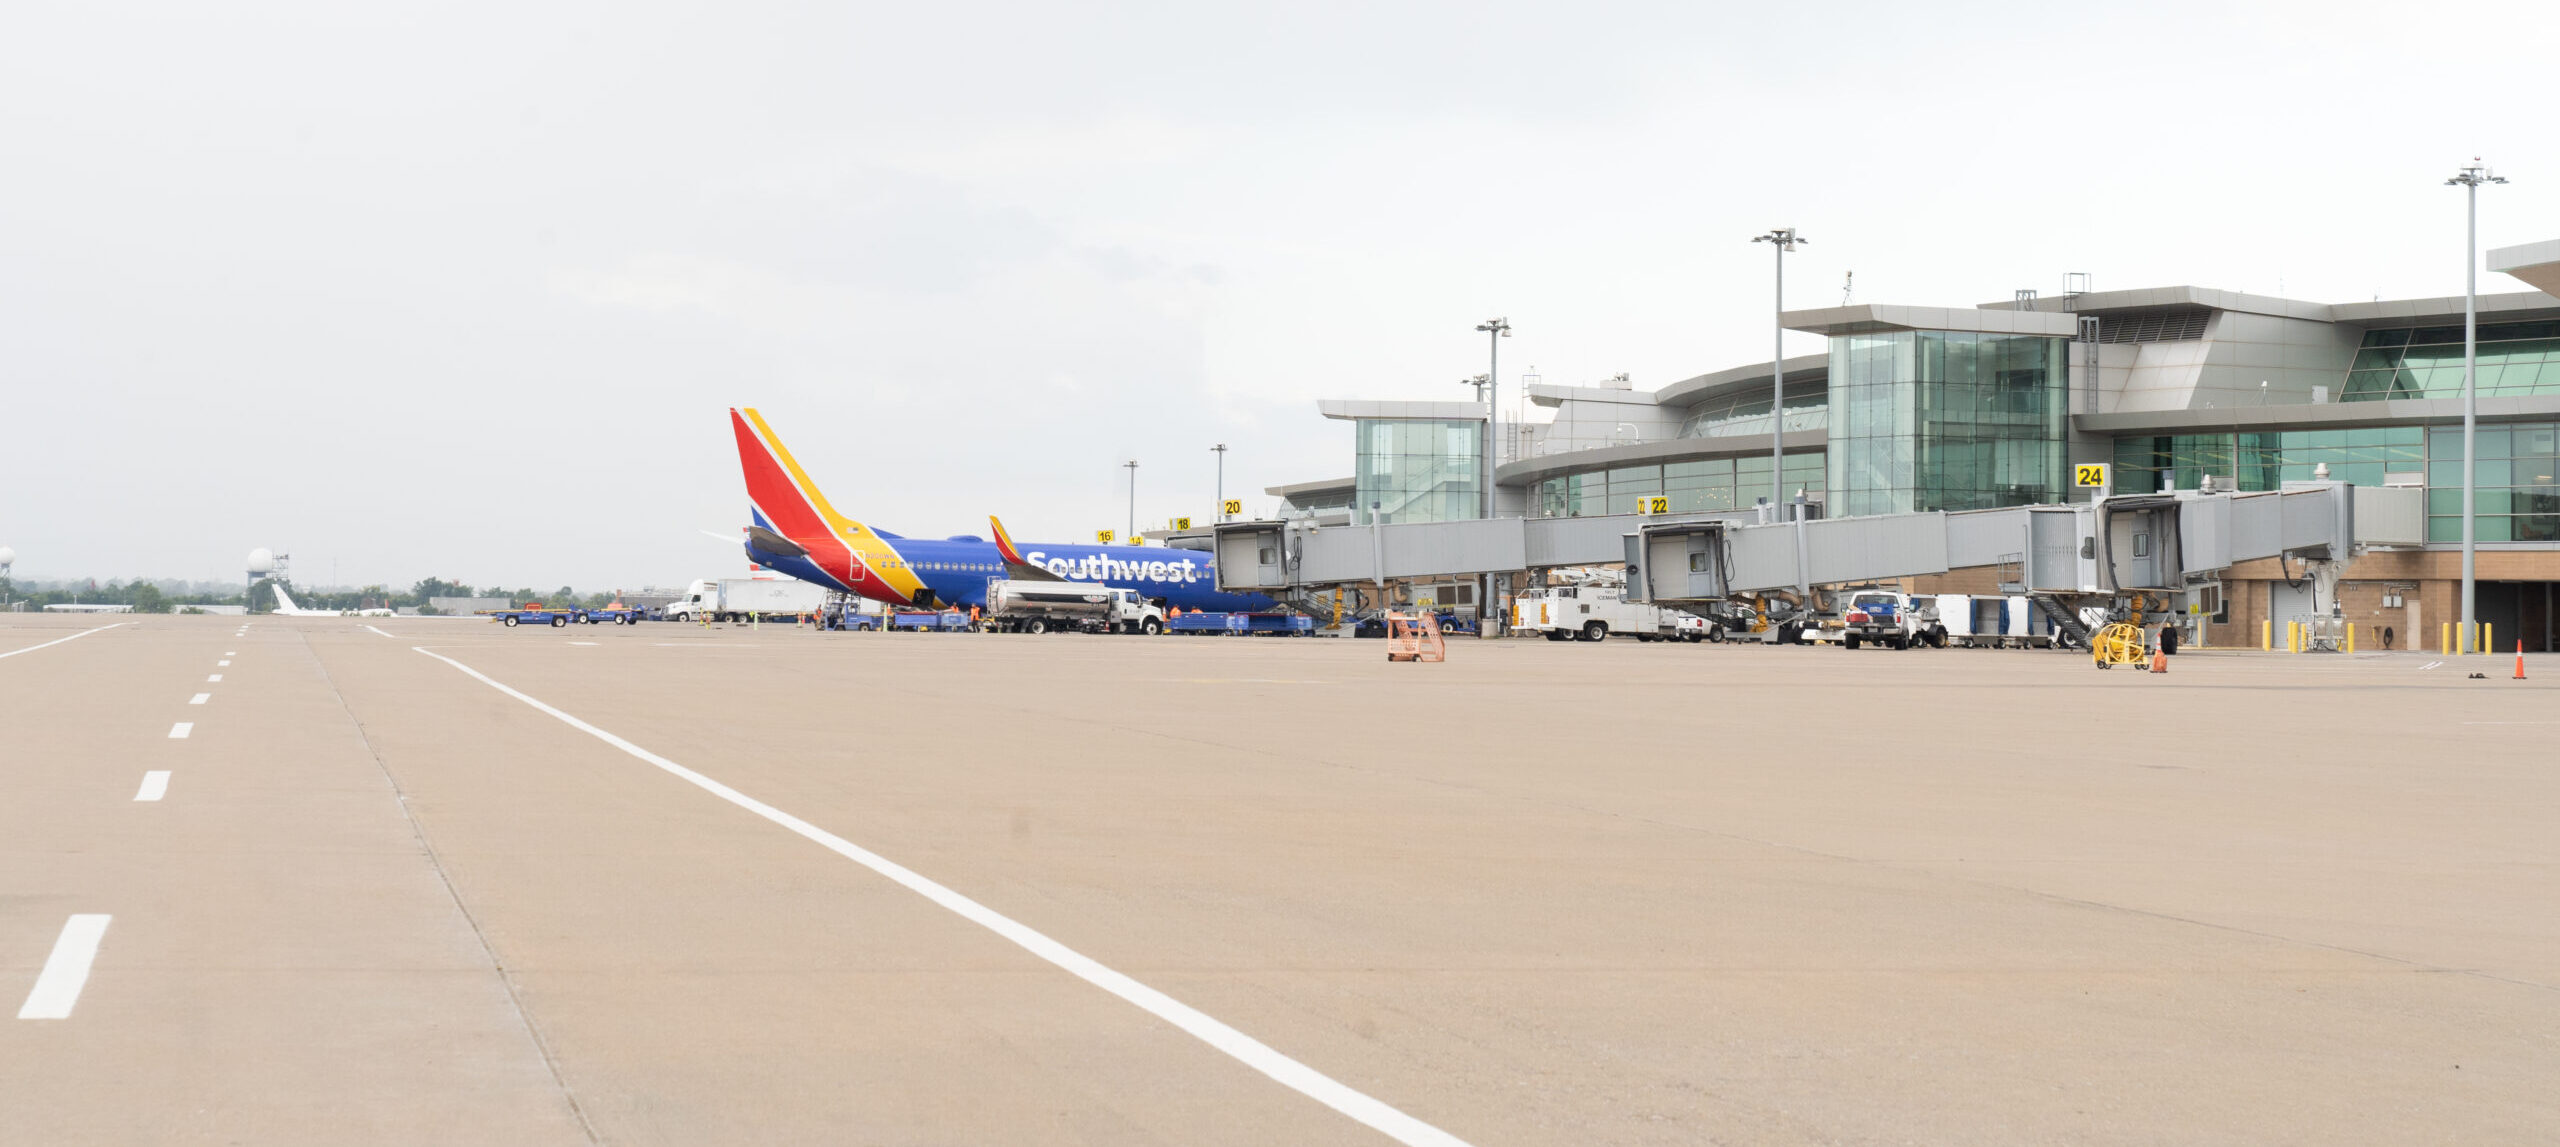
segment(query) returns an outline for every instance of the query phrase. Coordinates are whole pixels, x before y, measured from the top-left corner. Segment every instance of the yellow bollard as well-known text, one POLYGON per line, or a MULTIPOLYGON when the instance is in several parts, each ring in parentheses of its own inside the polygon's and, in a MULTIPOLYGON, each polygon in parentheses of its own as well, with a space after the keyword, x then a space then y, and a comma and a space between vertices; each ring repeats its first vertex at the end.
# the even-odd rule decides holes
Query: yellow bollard
POLYGON ((2483 622, 2480 628, 2479 652, 2483 655, 2488 655, 2495 649, 2493 625, 2483 622))
POLYGON ((2262 620, 2262 651, 2272 651, 2272 623, 2271 619, 2262 620))
POLYGON ((2355 651, 2355 626, 2351 623, 2345 626, 2346 631, 2344 639, 2344 652, 2351 654, 2355 651))

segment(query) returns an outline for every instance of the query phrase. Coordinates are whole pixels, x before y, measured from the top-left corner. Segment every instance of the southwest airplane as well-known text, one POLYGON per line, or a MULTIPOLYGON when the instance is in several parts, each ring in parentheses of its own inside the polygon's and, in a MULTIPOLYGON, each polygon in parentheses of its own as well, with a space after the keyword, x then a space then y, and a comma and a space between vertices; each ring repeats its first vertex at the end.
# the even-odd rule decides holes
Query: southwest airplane
POLYGON ((754 522, 746 530, 745 553, 754 564, 833 589, 892 604, 934 608, 984 607, 990 579, 1096 582, 1134 590, 1165 606, 1191 610, 1264 612, 1278 605, 1263 595, 1218 592, 1212 556, 1206 552, 1159 548, 1067 544, 1017 547, 996 519, 990 518, 994 542, 966 535, 939 540, 911 539, 871 528, 838 514, 754 408, 729 410, 754 522))

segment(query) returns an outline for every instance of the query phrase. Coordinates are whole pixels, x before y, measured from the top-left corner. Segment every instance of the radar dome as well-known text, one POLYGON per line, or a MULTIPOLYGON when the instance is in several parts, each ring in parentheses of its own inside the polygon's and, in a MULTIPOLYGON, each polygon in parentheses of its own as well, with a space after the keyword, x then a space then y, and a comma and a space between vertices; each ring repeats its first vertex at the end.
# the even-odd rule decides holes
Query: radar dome
POLYGON ((272 572, 275 564, 272 553, 268 548, 261 547, 250 551, 247 560, 247 572, 253 575, 262 576, 272 572))
POLYGON ((13 566, 16 554, 13 549, 0 545, 0 568, 5 568, 13 566))

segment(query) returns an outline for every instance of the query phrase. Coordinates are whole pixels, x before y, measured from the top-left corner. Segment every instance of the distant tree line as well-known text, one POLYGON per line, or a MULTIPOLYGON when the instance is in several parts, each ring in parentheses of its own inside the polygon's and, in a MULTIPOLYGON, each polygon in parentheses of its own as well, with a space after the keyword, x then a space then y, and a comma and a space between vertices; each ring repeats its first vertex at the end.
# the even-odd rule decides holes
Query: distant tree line
MULTIPOLYGON (((276 605, 273 579, 261 579, 242 593, 174 593, 144 579, 17 584, 9 577, 0 577, 0 601, 25 602, 29 611, 55 604, 128 604, 138 613, 176 613, 207 605, 248 606, 252 613, 271 612, 276 605)), ((613 590, 582 594, 567 585, 545 595, 530 588, 478 587, 431 577, 418 581, 404 593, 377 584, 350 590, 325 591, 291 587, 297 605, 315 609, 427 608, 431 598, 493 598, 518 606, 536 602, 564 606, 602 607, 615 598, 613 590)))

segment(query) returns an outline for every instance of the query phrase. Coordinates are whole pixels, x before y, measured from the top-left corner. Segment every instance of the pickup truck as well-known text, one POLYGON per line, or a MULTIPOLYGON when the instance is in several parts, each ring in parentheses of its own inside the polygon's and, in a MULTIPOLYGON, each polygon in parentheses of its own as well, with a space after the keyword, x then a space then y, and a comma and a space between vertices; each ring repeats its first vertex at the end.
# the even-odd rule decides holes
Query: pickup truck
POLYGON ((1939 619, 1933 602, 1889 590, 1853 590, 1842 613, 1841 640, 1845 648, 1856 650, 1861 644, 1880 645, 1895 649, 1946 646, 1947 632, 1939 619))

